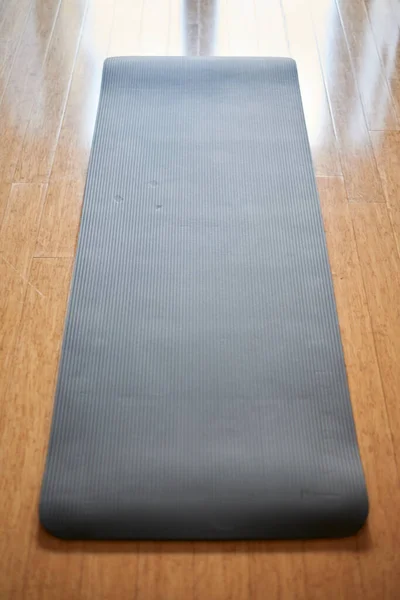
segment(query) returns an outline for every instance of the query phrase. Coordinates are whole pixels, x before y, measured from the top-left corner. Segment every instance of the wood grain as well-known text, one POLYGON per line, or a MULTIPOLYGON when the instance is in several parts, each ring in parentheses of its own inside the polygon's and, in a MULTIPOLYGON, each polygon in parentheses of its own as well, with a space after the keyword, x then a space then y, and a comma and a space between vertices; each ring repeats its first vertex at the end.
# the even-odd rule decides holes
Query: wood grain
MULTIPOLYGON (((19 593, 36 600, 43 599, 50 600, 56 597, 64 600, 79 597, 81 560, 79 543, 66 544, 51 537, 39 527, 37 519, 37 509, 41 475, 43 471, 52 411, 52 400, 54 392, 57 367, 72 267, 72 261, 68 259, 33 259, 30 276, 33 288, 29 288, 24 310, 23 321, 24 325, 19 340, 19 346, 14 359, 20 384, 20 392, 29 391, 29 402, 24 403, 24 410, 15 426, 18 431, 26 431, 26 437, 22 456, 23 466, 19 474, 21 486, 30 492, 25 494, 27 500, 24 535, 29 549, 25 566, 24 576, 17 587, 19 593), (35 376, 40 371, 41 381, 35 376)), ((11 388, 11 400, 18 404, 19 395, 11 388)))
POLYGON ((291 55, 296 60, 307 129, 313 158, 313 162, 316 175, 324 175, 328 176, 341 175, 342 171, 338 154, 336 138, 319 59, 318 50, 316 46, 310 12, 304 9, 304 5, 296 0, 282 0, 287 33, 291 55))
POLYGON ((390 77, 388 81, 388 84, 391 92, 394 105, 397 117, 397 122, 399 126, 400 122, 400 79, 398 79, 390 77))
POLYGON ((11 184, 7 182, 0 182, 0 230, 2 224, 7 205, 11 189, 11 184))
POLYGON ((384 202, 383 192, 372 148, 356 81, 354 76, 347 46, 336 4, 330 0, 308 0, 311 10, 318 47, 332 113, 341 159, 343 173, 349 198, 367 202, 384 202))
MULTIPOLYGON (((395 598, 395 589, 399 582, 400 564, 398 555, 395 550, 400 541, 400 514, 395 508, 400 501, 398 475, 387 410, 371 324, 371 318, 363 281, 350 211, 343 185, 340 180, 328 178, 318 181, 340 325, 353 409, 361 455, 367 482, 370 505, 370 512, 367 524, 356 539, 357 552, 349 552, 351 540, 347 541, 336 556, 331 556, 330 549, 336 545, 325 544, 326 560, 321 563, 321 553, 308 563, 308 569, 314 572, 312 588, 337 590, 337 597, 361 598, 395 598), (362 578, 362 591, 357 585, 355 560, 358 564, 362 578), (325 571, 331 574, 333 586, 328 586, 325 580, 325 571), (336 571, 340 576, 335 576, 332 566, 336 560, 340 566, 336 571)), ((361 210, 374 209, 369 205, 358 205, 361 210)))
POLYGON ((363 107, 367 125, 370 130, 393 129, 398 128, 397 117, 391 94, 374 40, 368 16, 363 0, 353 0, 349 2, 345 0, 337 0, 340 15, 344 30, 354 72, 363 107))
POLYGON ((364 0, 367 8, 369 18, 375 41, 375 43, 383 68, 384 73, 389 85, 396 111, 398 125, 400 125, 400 59, 399 40, 400 36, 399 23, 399 5, 397 0, 364 0))
POLYGON ((249 554, 247 543, 196 543, 195 547, 194 564, 194 598, 210 598, 210 600, 221 600, 228 598, 235 600, 243 600, 249 597, 250 587, 249 554))
MULTIPOLYGON (((314 592, 316 597, 337 598, 357 598, 361 585, 361 578, 356 551, 356 537, 348 540, 318 541, 306 542, 304 559, 307 579, 307 583, 314 592)), ((338 285, 341 285, 340 292, 341 303, 346 303, 345 310, 341 311, 342 307, 338 301, 339 318, 344 312, 344 318, 348 318, 348 311, 353 309, 354 292, 345 287, 343 283, 350 275, 349 271, 353 267, 356 275, 358 266, 355 261, 354 250, 354 241, 351 236, 352 231, 344 185, 341 178, 318 178, 318 185, 326 231, 330 260, 335 286, 336 297, 338 297, 338 285)), ((342 339, 347 355, 351 350, 346 347, 346 339, 342 339)), ((353 376, 359 377, 357 370, 353 376)), ((352 396, 353 403, 357 400, 352 396)))
POLYGON ((367 297, 378 360, 382 377, 387 409, 389 415, 393 440, 397 453, 398 461, 400 465, 400 406, 399 401, 400 379, 400 370, 397 365, 400 354, 400 257, 398 253, 386 205, 373 205, 366 207, 355 204, 350 206, 360 263, 367 297))
POLYGON ((1 6, 0 21, 0 39, 3 41, 11 41, 18 42, 23 31, 27 16, 31 7, 31 0, 22 0, 18 3, 8 2, 2 2, 1 6))
POLYGON ((37 98, 32 111, 14 176, 15 181, 34 182, 46 182, 49 177, 57 144, 59 132, 67 98, 87 4, 87 0, 64 0, 61 4, 51 42, 43 68, 40 93, 37 98))
POLYGON ((13 184, 0 231, 0 257, 19 273, 22 278, 26 277, 35 246, 47 187, 39 184, 13 184))
POLYGON ((256 600, 263 600, 268 592, 268 598, 287 600, 294 598, 301 600, 308 599, 305 567, 302 542, 280 542, 256 543, 250 544, 249 570, 250 574, 249 597, 256 600))
POLYGON ((62 179, 85 180, 100 90, 103 62, 107 56, 111 35, 115 0, 92 0, 89 7, 80 44, 59 137, 54 159, 51 175, 51 180, 62 179))
POLYGON ((193 557, 192 544, 182 543, 163 543, 159 544, 143 543, 139 545, 138 571, 137 576, 135 600, 147 600, 150 596, 156 600, 173 600, 177 598, 187 598, 193 600, 193 557))
POLYGON ((386 78, 390 84, 391 80, 400 78, 400 56, 399 39, 400 35, 399 28, 394 7, 399 2, 392 2, 392 0, 364 0, 368 13, 369 19, 373 33, 377 50, 379 54, 386 78))
MULTIPOLYGON (((26 282, 17 272, 12 266, 7 263, 0 256, 0 397, 5 401, 7 397, 7 387, 11 376, 10 369, 10 365, 23 305, 26 282)), ((0 431, 4 424, 2 418, 0 417, 0 431)), ((4 401, 0 405, 0 415, 4 407, 4 401)))
POLYGON ((399 255, 400 255, 400 133, 394 132, 372 132, 371 137, 377 162, 378 168, 383 184, 389 215, 391 221, 399 255))
POLYGON ((80 594, 75 597, 87 600, 113 600, 118 598, 127 599, 136 598, 136 591, 138 583, 138 552, 137 544, 127 543, 100 543, 83 544, 84 553, 82 557, 81 584, 80 594))
POLYGON ((9 598, 14 594, 18 597, 40 598, 68 597, 67 590, 75 587, 76 573, 68 573, 68 563, 56 552, 47 552, 38 539, 37 502, 48 437, 56 372, 72 265, 70 259, 33 259, 29 275, 29 281, 14 353, 10 369, 13 374, 7 390, 7 403, 2 412, 0 468, 2 472, 0 518, 3 528, 0 538, 0 557, 3 574, 0 578, 0 598, 9 598), (53 585, 58 577, 58 589, 53 585), (54 569, 58 565, 58 574, 54 569))
POLYGON ((0 130, 2 134, 2 142, 0 146, 0 179, 4 182, 12 182, 33 107, 39 94, 43 92, 41 85, 43 64, 47 55, 49 44, 53 34, 53 29, 59 6, 59 2, 42 2, 40 6, 40 18, 38 22, 36 12, 30 11, 23 38, 16 53, 8 82, 0 108, 0 130))
POLYGON ((18 2, 3 2, 0 14, 0 102, 7 85, 9 76, 17 49, 24 31, 27 19, 30 12, 31 4, 31 0, 21 0, 18 2))
POLYGON ((400 89, 399 8, 396 0, 281 0, 245 2, 238 0, 79 0, 0 0, 0 449, 0 599, 137 600, 284 600, 305 599, 398 600, 400 583, 400 489, 399 378, 400 134, 400 89), (308 131, 318 182, 356 428, 371 503, 367 526, 355 537, 338 541, 241 543, 67 543, 53 538, 38 525, 37 504, 47 444, 62 331, 79 223, 84 183, 99 93, 102 62, 106 55, 144 54, 291 55, 297 62, 308 131))
POLYGON ((56 181, 49 184, 41 220, 41 225, 37 239, 36 248, 34 254, 38 257, 74 257, 77 242, 83 197, 84 185, 83 179, 76 181, 56 181))

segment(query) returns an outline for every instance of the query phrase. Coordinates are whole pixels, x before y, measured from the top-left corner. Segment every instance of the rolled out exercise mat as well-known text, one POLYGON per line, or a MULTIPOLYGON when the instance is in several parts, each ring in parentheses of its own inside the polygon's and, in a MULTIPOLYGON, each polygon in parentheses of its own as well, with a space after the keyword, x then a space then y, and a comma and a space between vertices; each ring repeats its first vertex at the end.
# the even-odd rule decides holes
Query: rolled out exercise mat
POLYGON ((44 527, 58 537, 83 539, 245 539, 339 537, 355 533, 367 518, 368 502, 353 419, 325 239, 295 65, 291 59, 183 58, 116 58, 105 61, 99 107, 87 179, 78 248, 66 320, 48 455, 40 501, 40 518, 44 527))

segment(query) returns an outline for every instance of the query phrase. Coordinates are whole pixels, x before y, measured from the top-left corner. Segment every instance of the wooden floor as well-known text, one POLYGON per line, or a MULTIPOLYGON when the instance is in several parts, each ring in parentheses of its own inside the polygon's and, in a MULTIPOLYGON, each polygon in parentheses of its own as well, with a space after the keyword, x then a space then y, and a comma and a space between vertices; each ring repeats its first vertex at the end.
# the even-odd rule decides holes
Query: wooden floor
POLYGON ((349 599, 394 600, 400 598, 400 46, 400 3, 393 0, 0 0, 0 371, 0 599, 33 599, 200 600, 349 599), (298 63, 304 107, 322 205, 356 425, 370 497, 370 514, 367 526, 355 538, 339 541, 280 543, 65 543, 52 538, 39 528, 37 512, 38 495, 47 444, 62 331, 79 224, 83 188, 95 118, 103 60, 109 55, 291 55, 298 63))

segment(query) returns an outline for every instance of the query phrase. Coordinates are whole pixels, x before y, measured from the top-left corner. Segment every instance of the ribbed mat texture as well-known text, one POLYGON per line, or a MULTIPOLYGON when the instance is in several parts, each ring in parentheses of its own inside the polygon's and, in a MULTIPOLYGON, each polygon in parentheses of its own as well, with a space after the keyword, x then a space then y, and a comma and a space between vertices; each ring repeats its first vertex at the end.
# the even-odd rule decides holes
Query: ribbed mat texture
POLYGON ((87 181, 77 255, 63 341, 50 442, 40 502, 40 519, 45 528, 61 538, 96 539, 253 539, 343 536, 355 533, 366 519, 368 503, 354 426, 327 252, 295 65, 291 59, 114 58, 106 61, 87 181))

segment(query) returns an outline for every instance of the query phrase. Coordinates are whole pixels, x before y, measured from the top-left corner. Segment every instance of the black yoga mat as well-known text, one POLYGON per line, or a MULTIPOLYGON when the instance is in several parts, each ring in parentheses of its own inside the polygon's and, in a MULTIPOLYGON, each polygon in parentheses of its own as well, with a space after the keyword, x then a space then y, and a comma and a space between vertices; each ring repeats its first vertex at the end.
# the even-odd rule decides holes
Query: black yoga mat
POLYGON ((40 504, 41 523, 54 535, 65 538, 98 539, 251 539, 343 536, 355 533, 367 518, 368 503, 351 408, 326 245, 294 61, 287 59, 118 58, 106 60, 86 188, 77 256, 65 328, 50 442, 40 504))

